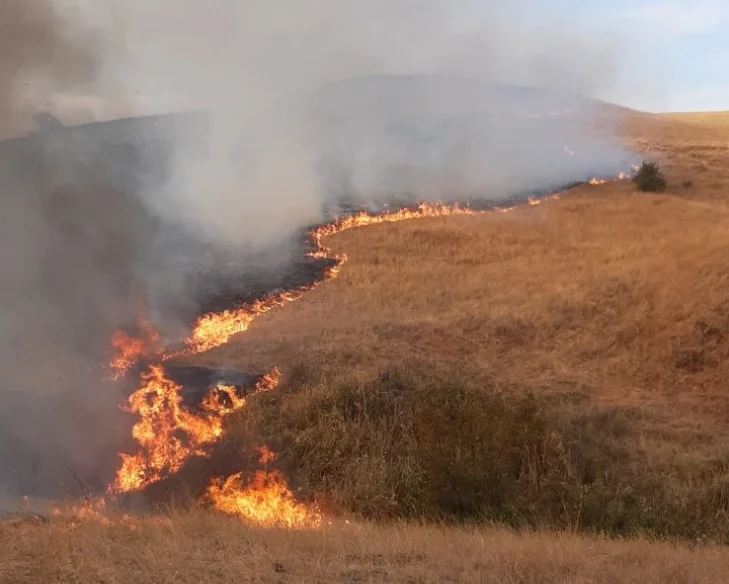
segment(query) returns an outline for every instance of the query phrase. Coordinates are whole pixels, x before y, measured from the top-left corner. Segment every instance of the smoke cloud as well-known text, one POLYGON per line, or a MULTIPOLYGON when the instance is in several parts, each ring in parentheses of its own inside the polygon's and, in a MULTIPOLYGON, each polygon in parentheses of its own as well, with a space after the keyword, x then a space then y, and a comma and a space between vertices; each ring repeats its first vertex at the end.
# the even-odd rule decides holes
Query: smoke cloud
POLYGON ((498 199, 547 190, 596 175, 618 173, 630 157, 620 146, 591 134, 599 104, 581 97, 608 89, 619 80, 619 56, 602 44, 550 25, 549 31, 528 22, 533 2, 489 3, 466 0, 312 0, 284 4, 261 0, 0 0, 0 134, 13 137, 27 133, 37 112, 51 113, 66 126, 116 120, 71 128, 47 127, 51 130, 0 143, 0 266, 4 281, 0 297, 0 487, 13 494, 57 493, 62 482, 76 488, 71 470, 91 480, 107 481, 130 424, 117 410, 127 388, 106 380, 110 333, 117 328, 133 328, 142 306, 166 337, 178 338, 200 305, 200 288, 190 284, 211 269, 241 275, 261 253, 270 272, 284 269, 291 259, 286 242, 298 231, 346 203, 377 208, 394 197, 401 201, 498 199), (172 112, 199 112, 128 120, 117 119, 172 112))
MULTIPOLYGON (((622 151, 586 140, 593 112, 589 101, 576 102, 574 96, 602 91, 618 81, 618 56, 610 47, 613 39, 593 41, 566 31, 556 22, 529 25, 528 14, 538 3, 523 0, 506 6, 469 0, 388 0, 360 1, 314 0, 283 5, 257 0, 217 0, 203 5, 190 0, 130 1, 116 7, 119 36, 108 71, 136 94, 163 107, 204 109, 209 112, 204 151, 180 147, 169 188, 148 197, 157 212, 177 214, 178 218, 221 244, 253 245, 320 217, 321 202, 338 198, 342 187, 356 200, 373 201, 393 192, 409 194, 413 199, 452 198, 475 195, 501 198, 539 187, 547 188, 614 170, 624 156, 622 151), (548 114, 568 109, 574 113, 557 123, 524 123, 518 114, 548 114), (581 156, 571 160, 563 156, 565 144, 581 156), (504 84, 541 87, 532 94, 504 84)), ((181 134, 175 144, 199 144, 201 137, 181 134)))

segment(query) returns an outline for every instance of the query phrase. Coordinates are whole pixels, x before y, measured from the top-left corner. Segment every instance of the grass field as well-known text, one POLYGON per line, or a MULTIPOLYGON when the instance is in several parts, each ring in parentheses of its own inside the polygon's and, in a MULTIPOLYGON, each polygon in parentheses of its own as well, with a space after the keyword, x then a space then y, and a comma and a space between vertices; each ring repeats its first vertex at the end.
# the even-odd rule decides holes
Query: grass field
POLYGON ((317 532, 294 532, 248 529, 235 520, 209 514, 187 513, 162 520, 105 526, 92 522, 74 527, 60 521, 53 525, 7 524, 0 530, 3 560, 0 564, 0 582, 10 584, 91 583, 186 584, 214 582, 249 582, 270 583, 301 582, 335 583, 350 582, 416 582, 420 583, 465 582, 523 584, 620 584, 714 583, 724 581, 729 565, 729 550, 705 546, 693 550, 683 546, 635 541, 628 543, 547 533, 521 535, 501 530, 411 526, 380 527, 339 523, 317 532))
MULTIPOLYGON (((253 444, 265 443, 279 454, 276 465, 286 472, 300 496, 338 514, 358 518, 313 532, 254 531, 230 519, 202 512, 174 513, 170 519, 103 525, 90 520, 73 527, 66 521, 1 523, 0 582, 314 581, 507 582, 719 582, 729 566, 729 552, 705 542, 729 543, 729 395, 726 391, 729 367, 729 114, 632 115, 621 130, 636 148, 658 154, 669 183, 664 195, 637 194, 628 182, 581 187, 555 200, 501 214, 427 219, 361 228, 334 236, 326 243, 349 258, 340 275, 295 302, 265 315, 223 347, 187 359, 203 365, 264 372, 277 365, 285 375, 279 390, 257 397, 243 413, 232 416, 226 437, 205 465, 228 466, 253 444), (522 535, 496 528, 471 529, 452 525, 463 520, 493 522, 530 531, 522 535), (596 539, 591 532, 637 538, 627 541, 596 539), (395 520, 378 527, 361 518, 395 520), (686 543, 647 543, 645 537, 686 543), (422 518, 435 521, 430 527, 418 526, 422 518)), ((193 464, 171 488, 203 489, 193 464)))

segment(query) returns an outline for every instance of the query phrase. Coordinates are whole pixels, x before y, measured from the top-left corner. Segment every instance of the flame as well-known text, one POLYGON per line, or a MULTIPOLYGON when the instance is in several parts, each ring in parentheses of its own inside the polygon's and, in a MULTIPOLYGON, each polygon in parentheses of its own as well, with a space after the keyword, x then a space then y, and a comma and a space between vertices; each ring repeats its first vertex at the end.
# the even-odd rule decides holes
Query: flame
MULTIPOLYGON (((235 387, 220 385, 215 388, 203 399, 202 406, 204 410, 215 413, 217 415, 224 416, 244 408, 247 404, 246 398, 238 395, 235 387)), ((272 372, 262 377, 256 385, 254 393, 258 393, 270 391, 276 387, 281 379, 281 373, 276 367, 272 372)))
POLYGON ((264 446, 259 449, 260 451, 260 462, 265 465, 276 459, 276 455, 265 446, 264 446))
MULTIPOLYGON (((243 473, 237 473, 224 480, 213 480, 207 490, 207 496, 216 510, 237 517, 246 522, 267 527, 308 528, 321 526, 322 517, 319 512, 297 502, 288 487, 285 479, 279 471, 256 471, 248 485, 243 486, 243 473)), ((266 446, 259 448, 261 464, 267 464, 275 459, 275 455, 266 446)))
MULTIPOLYGON (((191 456, 207 456, 203 447, 215 442, 222 434, 224 416, 244 408, 247 401, 237 395, 234 388, 220 387, 213 390, 203 401, 204 415, 193 414, 182 406, 181 386, 165 377, 163 365, 152 365, 143 378, 143 385, 130 396, 128 410, 141 418, 133 427, 132 433, 139 445, 139 451, 134 455, 122 454, 122 463, 111 492, 124 492, 137 491, 178 471, 191 456)), ((277 369, 256 384, 254 392, 269 391, 275 387, 281 377, 277 369)))
POLYGON ((110 525, 110 520, 104 515, 106 507, 106 501, 103 497, 87 500, 81 505, 75 505, 71 507, 70 512, 76 519, 90 521, 95 521, 105 525, 110 525))
POLYGON ((143 340, 131 337, 123 331, 118 331, 113 334, 111 341, 112 346, 116 349, 117 355, 110 361, 110 367, 113 372, 113 378, 117 379, 125 374, 139 359, 143 355, 145 345, 143 340))
MULTIPOLYGON (((50 509, 50 515, 55 518, 66 518, 71 520, 71 525, 77 525, 83 521, 93 521, 105 525, 111 525, 111 522, 105 514, 106 506, 106 500, 102 497, 88 498, 81 503, 67 507, 62 510, 57 507, 50 509)), ((123 515, 123 519, 127 517, 123 515)))
POLYGON ((159 335, 145 318, 140 318, 139 322, 140 336, 139 338, 132 337, 123 331, 117 331, 112 335, 111 343, 117 354, 110 361, 109 366, 112 371, 112 379, 118 379, 125 375, 129 369, 139 361, 144 355, 150 351, 159 340, 159 335))
POLYGON ((181 386, 166 378, 162 365, 152 365, 143 378, 143 385, 129 397, 128 411, 139 415, 141 419, 134 425, 132 432, 141 450, 135 455, 122 454, 122 464, 112 491, 123 492, 138 490, 179 470, 186 459, 193 454, 202 455, 201 446, 215 440, 221 433, 220 419, 196 417, 182 408, 181 386))
MULTIPOLYGON (((615 180, 622 181, 631 179, 634 176, 638 169, 638 167, 634 165, 631 165, 632 172, 620 172, 615 178, 615 180)), ((594 177, 588 181, 588 184, 593 185, 600 185, 608 183, 608 179, 594 177)))
POLYGON ((242 473, 234 474, 223 481, 215 479, 208 488, 207 495, 212 502, 215 509, 221 512, 236 516, 244 521, 267 527, 307 528, 321 525, 321 515, 296 501, 288 488, 285 478, 277 471, 257 471, 248 485, 243 486, 242 473))
POLYGON ((186 353, 200 353, 225 344, 231 337, 248 329, 252 321, 257 317, 275 308, 300 298, 306 290, 302 289, 291 292, 285 292, 265 298, 254 303, 234 310, 228 310, 217 313, 211 313, 204 315, 197 320, 192 333, 185 341, 186 353))
POLYGON ((254 303, 235 309, 203 315, 197 321, 190 336, 185 341, 185 353, 194 354, 206 351, 225 344, 235 335, 247 331, 253 320, 273 309, 299 299, 308 291, 323 281, 336 277, 347 256, 334 254, 322 244, 322 240, 326 237, 346 230, 364 226, 412 219, 453 215, 472 215, 478 213, 470 208, 454 205, 450 206, 441 204, 423 204, 415 209, 403 209, 395 212, 376 215, 365 212, 352 215, 335 222, 320 227, 309 233, 315 249, 307 255, 313 258, 334 260, 334 265, 327 270, 322 280, 311 286, 306 286, 290 291, 269 296, 254 303))
POLYGON ((331 257, 326 249, 321 244, 322 238, 350 229, 370 225, 403 221, 404 220, 457 215, 474 215, 480 213, 469 208, 458 205, 447 205, 439 203, 424 203, 413 209, 402 209, 397 211, 380 214, 371 214, 364 211, 341 219, 338 221, 321 226, 310 233, 317 247, 316 257, 331 257))

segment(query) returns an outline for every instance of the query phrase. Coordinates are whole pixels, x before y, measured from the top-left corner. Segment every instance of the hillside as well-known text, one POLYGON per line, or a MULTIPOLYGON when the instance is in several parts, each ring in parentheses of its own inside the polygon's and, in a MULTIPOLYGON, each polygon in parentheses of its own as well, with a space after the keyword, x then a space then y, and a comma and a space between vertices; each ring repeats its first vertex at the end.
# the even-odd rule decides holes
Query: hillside
POLYGON ((580 187, 556 200, 502 214, 425 219, 351 230, 332 238, 331 245, 349 258, 339 277, 294 303, 255 320, 248 333, 194 360, 201 365, 261 371, 280 366, 287 380, 281 393, 247 415, 244 431, 275 447, 303 485, 334 506, 375 517, 395 515, 480 516, 516 524, 574 526, 625 535, 635 533, 725 539, 728 505, 726 463, 729 447, 724 430, 729 403, 722 388, 727 377, 729 321, 727 251, 729 244, 729 207, 722 196, 728 183, 726 127, 704 120, 635 115, 624 125, 626 139, 661 156, 671 186, 664 195, 639 195, 626 182, 580 187), (505 448, 537 448, 538 459, 489 458, 533 474, 529 488, 513 475, 480 474, 485 454, 468 443, 483 441, 505 448), (483 509, 463 508, 494 479, 515 498, 488 502, 483 509), (426 428, 457 441, 465 451, 444 467, 435 461, 449 446, 426 428), (431 419, 400 432, 398 418, 422 410, 431 419), (428 389, 394 408, 386 395, 423 387, 428 389), (496 407, 510 411, 508 424, 496 427, 486 412, 496 407), (463 403, 455 406, 438 397, 455 382, 463 403), (530 418, 521 400, 533 395, 540 418, 530 418), (407 442, 431 441, 427 455, 407 442), (521 436, 538 421, 544 434, 521 436), (476 427, 459 427, 463 415, 476 427), (441 419, 432 411, 448 406, 441 419))
POLYGON ((311 581, 712 582, 721 580, 729 560, 726 549, 697 543, 727 543, 729 520, 729 441, 726 437, 729 315, 727 252, 729 248, 729 127, 727 114, 666 116, 632 114, 621 128, 626 141, 660 156, 670 186, 664 195, 640 195, 627 183, 588 184, 537 205, 502 213, 421 219, 346 231, 328 238, 326 244, 349 258, 338 277, 254 321, 249 330, 220 347, 176 362, 259 373, 278 367, 284 375, 278 390, 252 398, 247 409, 230 417, 224 438, 210 459, 190 464, 177 479, 160 484, 149 496, 198 493, 214 469, 249 466, 251 446, 265 444, 279 455, 273 465, 286 473, 300 500, 314 500, 329 513, 352 519, 311 531, 263 531, 206 512, 174 512, 162 519, 130 519, 111 523, 62 519, 6 522, 0 526, 4 554, 0 582, 136 581, 227 581, 243 573, 259 582, 311 581), (469 529, 440 523, 480 520, 529 529, 523 536, 493 528, 469 529), (631 541, 606 541, 578 531, 633 537, 631 541), (687 543, 649 543, 642 538, 683 540, 687 543), (362 518, 396 520, 376 527, 362 518), (419 527, 421 519, 435 520, 435 525, 419 527))

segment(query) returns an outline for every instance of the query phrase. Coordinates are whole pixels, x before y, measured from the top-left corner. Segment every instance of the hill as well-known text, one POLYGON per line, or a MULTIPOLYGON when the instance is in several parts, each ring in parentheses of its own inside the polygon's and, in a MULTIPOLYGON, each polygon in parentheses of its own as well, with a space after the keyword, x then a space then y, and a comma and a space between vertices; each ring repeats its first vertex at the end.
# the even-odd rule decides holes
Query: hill
POLYGON ((337 279, 307 294, 302 300, 257 319, 247 333, 193 360, 200 365, 261 371, 280 366, 287 380, 280 394, 264 398, 241 421, 246 432, 274 447, 305 489, 313 490, 330 505, 373 517, 434 515, 438 517, 477 516, 519 525, 550 525, 627 534, 725 538, 727 503, 726 463, 729 445, 722 430, 728 405, 722 388, 727 375, 727 251, 729 208, 722 196, 727 184, 725 130, 711 123, 637 114, 626 123, 624 133, 638 148, 658 153, 669 177, 669 191, 662 195, 641 195, 625 182, 581 187, 556 200, 502 214, 424 219, 352 230, 333 237, 330 244, 349 261, 337 279), (505 498, 488 498, 495 483, 505 498), (503 413, 497 421, 488 415, 494 408, 503 413), (402 419, 417 420, 402 430, 402 419), (459 395, 453 403, 446 391, 459 395))
MULTIPOLYGON (((727 376, 729 206, 724 198, 729 177, 726 116, 653 116, 633 113, 622 126, 623 136, 640 150, 659 154, 670 187, 663 195, 638 195, 627 182, 580 187, 553 199, 505 213, 431 218, 362 228, 331 236, 326 244, 349 258, 337 278, 252 322, 250 329, 218 348, 177 362, 214 368, 261 372, 280 367, 284 379, 278 390, 252 398, 248 408, 229 419, 224 440, 204 465, 242 464, 253 444, 266 444, 279 454, 275 466, 286 472, 301 499, 314 499, 329 510, 353 520, 310 532, 257 531, 213 514, 173 512, 169 517, 105 522, 57 519, 47 524, 3 523, 0 532, 6 552, 0 575, 10 581, 118 581, 142 574, 151 582, 174 574, 176 581, 225 581, 243 572, 260 580, 378 581, 649 582, 712 582, 721 579, 729 558, 724 548, 596 539, 590 536, 531 534, 441 526, 437 521, 484 520, 530 529, 541 528, 726 543, 729 501, 725 428, 728 405, 724 387, 727 376), (435 518, 435 526, 362 524, 361 518, 435 518)), ((195 465, 160 490, 198 490, 195 465)))

